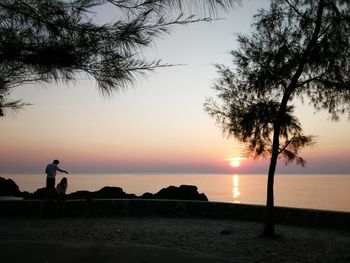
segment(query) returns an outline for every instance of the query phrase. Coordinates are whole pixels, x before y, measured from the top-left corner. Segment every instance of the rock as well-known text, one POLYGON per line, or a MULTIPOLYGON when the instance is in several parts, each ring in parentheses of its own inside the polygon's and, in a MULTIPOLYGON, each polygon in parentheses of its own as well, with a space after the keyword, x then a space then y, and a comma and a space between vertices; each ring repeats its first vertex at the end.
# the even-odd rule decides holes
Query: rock
POLYGON ((22 192, 21 195, 23 198, 24 199, 46 199, 47 195, 47 191, 45 187, 37 189, 34 193, 24 192, 22 192))
POLYGON ((19 196, 21 192, 20 192, 19 188, 15 182, 11 179, 6 179, 2 177, 0 177, 0 196, 19 196))
MULTIPOLYGON (((161 189, 158 193, 154 194, 150 193, 145 193, 141 196, 139 198, 144 199, 163 199, 186 200, 193 200, 208 201, 208 199, 204 193, 199 194, 196 186, 184 185, 179 186, 181 187, 170 186, 166 188, 161 189)), ((138 197, 134 194, 128 194, 124 192, 122 188, 116 187, 106 186, 99 190, 94 192, 84 191, 78 191, 67 195, 67 199, 119 199, 128 198, 133 199, 138 197)))
POLYGON ((42 187, 44 188, 37 189, 34 193, 35 200, 36 199, 45 199, 47 195, 47 191, 46 187, 42 187))
POLYGON ((116 187, 106 186, 99 190, 94 192, 84 191, 78 191, 67 195, 67 199, 99 199, 126 198, 136 198, 136 195, 132 194, 128 194, 124 192, 122 188, 118 187, 116 187))
POLYGON ((196 186, 186 185, 182 185, 178 187, 174 186, 170 186, 162 189, 154 195, 153 199, 167 199, 186 200, 191 200, 208 201, 208 199, 205 194, 201 193, 201 195, 198 191, 196 186))
POLYGON ((81 190, 83 191, 78 191, 71 193, 67 195, 67 199, 91 199, 92 192, 87 191, 85 190, 81 190))
POLYGON ((21 192, 20 196, 24 198, 22 199, 34 199, 32 198, 34 194, 32 193, 27 192, 29 191, 23 191, 25 192, 21 192))
MULTIPOLYGON (((99 199, 134 199, 138 198, 143 199, 164 199, 183 200, 187 200, 208 201, 208 199, 204 193, 199 193, 196 186, 186 185, 182 185, 178 187, 174 186, 170 186, 161 190, 155 194, 150 193, 146 192, 141 196, 139 197, 134 194, 128 194, 124 192, 122 188, 118 187, 114 187, 108 186, 104 187, 97 191, 92 192, 83 190, 71 193, 66 196, 67 199, 84 199, 88 200, 99 199)), ((33 193, 24 192, 22 193, 18 192, 17 196, 21 196, 25 199, 45 199, 47 192, 45 187, 38 189, 33 193)))
POLYGON ((22 195, 24 199, 45 199, 47 195, 47 191, 45 187, 37 189, 34 193, 23 192, 22 195))
POLYGON ((96 198, 125 198, 127 194, 124 192, 122 188, 118 187, 115 187, 107 186, 93 193, 95 199, 96 198))
POLYGON ((154 194, 147 192, 145 193, 141 196, 139 197, 142 199, 154 199, 154 194))

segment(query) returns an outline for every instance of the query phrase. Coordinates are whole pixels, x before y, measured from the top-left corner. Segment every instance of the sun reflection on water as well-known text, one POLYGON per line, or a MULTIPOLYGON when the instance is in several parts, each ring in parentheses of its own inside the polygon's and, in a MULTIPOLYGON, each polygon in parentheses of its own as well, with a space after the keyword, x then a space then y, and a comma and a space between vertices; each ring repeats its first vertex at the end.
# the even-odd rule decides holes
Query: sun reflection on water
POLYGON ((236 174, 232 176, 233 185, 232 192, 234 203, 240 203, 240 201, 238 199, 240 195, 239 188, 239 176, 236 174))

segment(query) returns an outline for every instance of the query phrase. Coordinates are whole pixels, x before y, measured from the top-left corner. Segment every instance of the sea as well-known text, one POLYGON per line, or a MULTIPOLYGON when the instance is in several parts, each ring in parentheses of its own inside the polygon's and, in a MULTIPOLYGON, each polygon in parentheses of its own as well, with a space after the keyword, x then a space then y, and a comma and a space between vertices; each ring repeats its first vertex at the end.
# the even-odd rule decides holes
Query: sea
MULTIPOLYGON (((171 185, 177 186, 184 185, 193 185, 197 186, 200 193, 205 193, 210 201, 249 204, 255 204, 264 205, 266 201, 267 175, 227 174, 112 174, 70 174, 68 175, 58 174, 56 180, 56 184, 64 175, 68 180, 68 193, 80 190, 96 191, 105 186, 115 186, 123 188, 124 192, 140 195, 146 192, 155 193, 162 189, 171 185)), ((350 174, 336 175, 338 174, 310 175, 294 174, 296 175, 276 174, 275 179, 274 191, 275 197, 275 206, 318 209, 324 210, 345 211, 350 212, 350 174)), ((45 175, 31 174, 12 174, 10 175, 1 175, 1 177, 10 178, 15 181, 21 191, 33 192, 37 189, 45 186, 45 175)))

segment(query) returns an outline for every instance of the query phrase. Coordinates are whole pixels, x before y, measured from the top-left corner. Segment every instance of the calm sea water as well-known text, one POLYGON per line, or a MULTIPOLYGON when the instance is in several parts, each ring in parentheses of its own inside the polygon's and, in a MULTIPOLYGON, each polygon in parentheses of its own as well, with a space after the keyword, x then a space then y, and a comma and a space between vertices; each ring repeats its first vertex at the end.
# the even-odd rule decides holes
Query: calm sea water
MULTIPOLYGON (((133 193, 137 195, 141 195, 146 192, 154 193, 165 187, 172 185, 178 186, 182 184, 195 185, 198 187, 198 191, 205 193, 210 201, 214 201, 251 204, 265 204, 266 198, 266 192, 267 176, 261 175, 228 175, 212 174, 208 175, 188 174, 165 174, 151 175, 147 174, 127 175, 106 175, 102 174, 86 175, 75 175, 70 174, 68 177, 68 193, 80 190, 84 190, 95 191, 100 189, 104 186, 115 186, 122 187, 125 193, 133 193)), ((276 175, 275 180, 275 202, 276 206, 280 206, 321 209, 343 211, 350 211, 350 175, 276 175)), ((2 177, 14 179, 21 191, 27 191, 32 192, 39 188, 44 187, 45 183, 45 175, 31 175, 1 175, 2 177)), ((60 180, 63 175, 58 175, 56 181, 60 180)))

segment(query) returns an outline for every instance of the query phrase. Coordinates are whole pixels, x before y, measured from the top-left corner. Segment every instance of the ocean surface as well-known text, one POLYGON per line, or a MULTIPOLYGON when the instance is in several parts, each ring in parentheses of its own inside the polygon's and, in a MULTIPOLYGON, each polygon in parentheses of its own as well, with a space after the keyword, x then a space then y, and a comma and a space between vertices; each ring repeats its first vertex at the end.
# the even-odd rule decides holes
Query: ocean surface
MULTIPOLYGON (((214 174, 133 174, 91 174, 87 175, 79 174, 68 174, 68 193, 80 190, 96 191, 105 186, 115 186, 122 187, 125 193, 133 193, 137 195, 141 195, 146 192, 155 193, 161 189, 170 185, 178 186, 182 184, 191 185, 196 185, 199 192, 205 193, 210 201, 251 204, 265 204, 266 200, 266 194, 267 176, 263 175, 244 175, 234 174, 230 175, 214 174)), ((280 206, 342 211, 350 211, 350 175, 275 175, 275 205, 280 206)), ((37 189, 45 186, 45 175, 35 175, 26 174, 22 175, 1 175, 2 177, 14 179, 21 191, 26 191, 33 192, 37 189)), ((56 183, 65 175, 59 174, 56 179, 56 183)))

